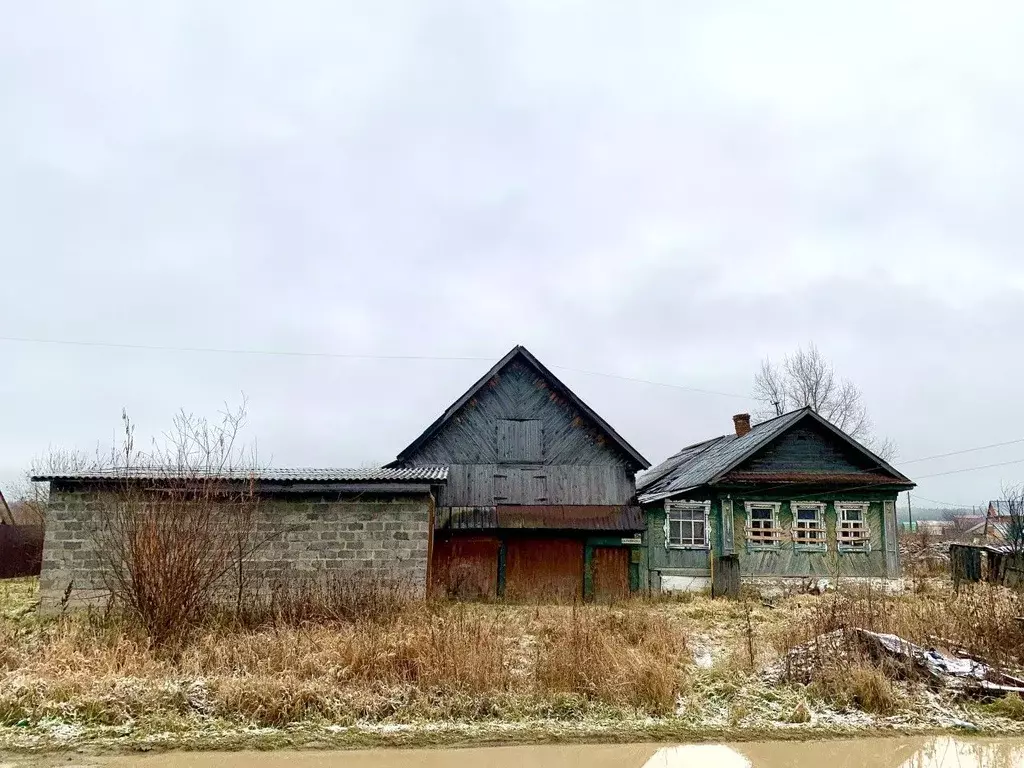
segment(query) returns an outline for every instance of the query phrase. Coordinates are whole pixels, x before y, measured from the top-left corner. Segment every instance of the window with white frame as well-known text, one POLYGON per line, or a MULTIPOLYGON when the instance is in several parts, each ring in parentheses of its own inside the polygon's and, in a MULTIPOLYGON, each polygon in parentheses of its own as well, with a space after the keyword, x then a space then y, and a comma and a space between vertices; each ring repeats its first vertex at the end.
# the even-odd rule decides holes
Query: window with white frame
POLYGON ((709 503, 666 502, 665 540, 667 548, 709 548, 708 532, 709 503))
POLYGON ((827 543, 824 516, 825 504, 820 502, 796 501, 790 503, 793 518, 792 533, 794 544, 799 548, 827 549, 827 543))
POLYGON ((748 545, 767 547, 777 547, 782 539, 782 533, 778 522, 780 502, 745 502, 747 518, 746 534, 748 545))
POLYGON ((870 547, 870 529, 868 521, 869 504, 865 502, 836 502, 837 518, 837 545, 840 550, 849 551, 868 551, 870 547))

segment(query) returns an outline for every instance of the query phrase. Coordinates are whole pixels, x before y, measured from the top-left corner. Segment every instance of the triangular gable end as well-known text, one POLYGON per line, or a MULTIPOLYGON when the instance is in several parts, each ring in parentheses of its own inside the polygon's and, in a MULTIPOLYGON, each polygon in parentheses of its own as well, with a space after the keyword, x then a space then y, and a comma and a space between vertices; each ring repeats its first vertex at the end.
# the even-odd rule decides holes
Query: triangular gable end
POLYGON ((407 460, 432 438, 487 386, 506 369, 518 361, 523 362, 545 380, 550 389, 566 398, 605 437, 622 452, 637 469, 647 469, 650 463, 531 353, 519 344, 503 357, 435 420, 428 428, 397 456, 396 460, 387 466, 398 466, 407 460))
POLYGON ((750 449, 736 457, 725 467, 721 468, 711 482, 715 483, 730 475, 741 473, 755 475, 760 473, 829 474, 848 477, 873 474, 880 479, 891 480, 891 484, 912 487, 914 483, 879 456, 811 409, 805 408, 798 418, 794 419, 783 429, 766 441, 751 445, 750 449))

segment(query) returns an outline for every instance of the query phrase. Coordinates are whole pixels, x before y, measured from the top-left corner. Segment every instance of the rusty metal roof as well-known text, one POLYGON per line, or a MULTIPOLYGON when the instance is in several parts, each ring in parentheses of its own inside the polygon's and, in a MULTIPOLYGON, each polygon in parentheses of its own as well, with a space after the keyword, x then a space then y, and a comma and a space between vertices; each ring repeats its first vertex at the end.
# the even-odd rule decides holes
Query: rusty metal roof
POLYGON ((419 466, 406 468, 285 468, 208 470, 167 467, 138 467, 90 470, 38 475, 32 477, 32 481, 52 481, 91 482, 117 480, 152 480, 197 479, 240 480, 272 483, 293 482, 446 482, 449 469, 445 466, 419 466))
POLYGON ((841 473, 824 471, 820 472, 806 472, 736 471, 728 473, 721 478, 725 482, 818 483, 843 483, 872 484, 894 484, 893 478, 865 472, 861 473, 841 473))
POLYGON ((457 507, 439 510, 434 527, 440 530, 530 529, 608 531, 642 531, 645 526, 640 507, 635 505, 500 505, 493 507, 457 507))

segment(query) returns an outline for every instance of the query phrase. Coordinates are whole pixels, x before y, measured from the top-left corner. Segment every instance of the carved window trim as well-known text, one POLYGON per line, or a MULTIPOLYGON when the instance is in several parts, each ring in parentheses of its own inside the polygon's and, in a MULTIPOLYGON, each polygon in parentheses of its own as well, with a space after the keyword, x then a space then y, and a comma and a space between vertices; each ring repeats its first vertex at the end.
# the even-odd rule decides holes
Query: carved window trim
POLYGON ((666 502, 664 528, 666 549, 675 549, 706 550, 710 549, 710 533, 709 529, 710 507, 710 501, 705 502, 666 502), (702 522, 695 515, 702 516, 703 534, 703 541, 699 540, 693 533, 694 523, 702 522), (672 522, 679 522, 680 535, 674 544, 672 533, 672 522), (690 524, 691 535, 688 537, 680 536, 686 523, 690 524), (673 514, 678 516, 673 521, 673 514))
POLYGON ((785 532, 780 528, 779 517, 781 502, 746 501, 744 504, 746 512, 746 525, 745 536, 748 550, 755 551, 761 550, 768 551, 777 551, 785 537, 785 532), (764 516, 765 511, 769 513, 768 518, 764 516))

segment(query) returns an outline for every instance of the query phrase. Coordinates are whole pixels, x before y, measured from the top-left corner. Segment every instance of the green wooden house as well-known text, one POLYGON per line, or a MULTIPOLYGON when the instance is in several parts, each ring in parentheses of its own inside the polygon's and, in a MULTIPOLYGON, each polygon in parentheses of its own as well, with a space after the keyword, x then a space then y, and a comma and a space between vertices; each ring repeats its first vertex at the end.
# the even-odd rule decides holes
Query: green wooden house
POLYGON ((874 453, 808 407, 751 426, 749 414, 734 415, 734 432, 686 447, 636 480, 645 519, 646 569, 649 587, 655 591, 701 589, 709 584, 715 564, 739 563, 742 577, 894 578, 899 575, 896 511, 897 493, 914 488, 914 483, 874 453))

